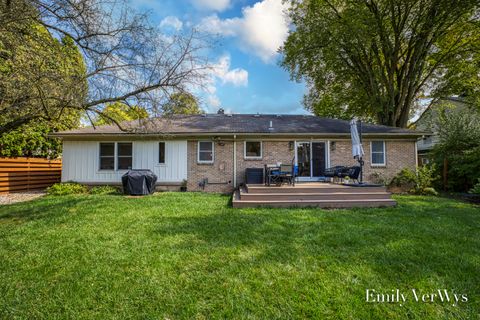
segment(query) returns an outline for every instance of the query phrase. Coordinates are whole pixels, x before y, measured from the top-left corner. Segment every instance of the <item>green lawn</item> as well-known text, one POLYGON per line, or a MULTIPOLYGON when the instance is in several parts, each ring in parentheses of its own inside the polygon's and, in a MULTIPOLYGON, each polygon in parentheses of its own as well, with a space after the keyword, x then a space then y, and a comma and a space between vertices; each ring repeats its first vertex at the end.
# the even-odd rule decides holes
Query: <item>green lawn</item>
POLYGON ((384 209, 325 210, 313 209, 232 209, 226 196, 196 193, 162 193, 151 197, 133 198, 118 196, 84 196, 46 197, 30 202, 0 207, 0 318, 99 318, 185 319, 238 318, 267 319, 275 318, 364 319, 471 319, 480 317, 480 209, 469 204, 441 198, 404 196, 398 197, 399 207, 384 209), (452 289, 469 297, 466 303, 416 302, 410 296, 406 303, 369 303, 365 302, 366 288, 388 293, 397 288, 410 295, 413 288, 423 293, 431 293, 438 289, 452 289))

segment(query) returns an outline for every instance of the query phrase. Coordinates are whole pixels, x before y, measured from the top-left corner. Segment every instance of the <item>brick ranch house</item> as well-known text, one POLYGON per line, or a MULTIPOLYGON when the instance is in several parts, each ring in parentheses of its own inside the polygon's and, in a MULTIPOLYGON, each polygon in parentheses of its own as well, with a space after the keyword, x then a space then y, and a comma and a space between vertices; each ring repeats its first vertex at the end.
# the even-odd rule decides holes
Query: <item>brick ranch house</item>
MULTIPOLYGON (((350 126, 348 121, 323 118, 306 115, 287 115, 205 114, 201 115, 184 115, 129 122, 122 131, 116 126, 87 127, 53 134, 63 139, 63 158, 62 181, 74 181, 90 185, 106 184, 111 185, 120 184, 122 175, 129 169, 150 169, 158 176, 157 189, 177 189, 185 179, 189 191, 230 192, 245 182, 245 168, 263 168, 265 164, 294 163, 299 167, 299 181, 315 181, 321 179, 325 168, 338 165, 357 165, 351 154, 350 126)), ((417 160, 416 142, 422 133, 407 129, 376 125, 364 124, 362 128, 365 156, 364 181, 372 181, 377 176, 390 178, 403 168, 415 169, 417 160)))

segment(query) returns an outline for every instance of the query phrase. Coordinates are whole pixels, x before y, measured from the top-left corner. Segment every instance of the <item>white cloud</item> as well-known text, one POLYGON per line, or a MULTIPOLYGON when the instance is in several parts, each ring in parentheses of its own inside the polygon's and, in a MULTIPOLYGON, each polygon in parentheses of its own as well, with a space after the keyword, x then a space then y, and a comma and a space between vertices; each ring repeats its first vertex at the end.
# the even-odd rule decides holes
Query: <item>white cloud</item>
POLYGON ((248 86, 248 71, 240 68, 230 69, 231 60, 229 55, 225 55, 220 58, 218 63, 213 66, 213 74, 222 81, 223 84, 231 84, 235 86, 248 86))
POLYGON ((181 30, 183 26, 183 22, 176 17, 174 16, 167 16, 160 22, 160 26, 161 28, 168 27, 172 28, 177 31, 181 30))
POLYGON ((232 85, 236 87, 248 86, 248 71, 241 68, 237 68, 231 69, 231 59, 230 55, 226 54, 221 56, 216 63, 212 64, 211 68, 206 76, 204 85, 199 93, 199 95, 203 96, 206 104, 203 107, 209 112, 216 112, 222 104, 217 94, 217 87, 225 85, 232 85))
POLYGON ((242 9, 242 17, 238 18, 221 19, 216 15, 212 15, 203 19, 199 24, 199 28, 204 31, 225 36, 233 36, 238 37, 244 51, 250 52, 259 57, 265 62, 271 62, 276 55, 278 48, 282 45, 288 34, 288 19, 284 13, 288 6, 280 0, 264 0, 242 9))
POLYGON ((226 9, 230 6, 230 0, 192 0, 193 5, 199 9, 204 10, 224 11, 226 9))

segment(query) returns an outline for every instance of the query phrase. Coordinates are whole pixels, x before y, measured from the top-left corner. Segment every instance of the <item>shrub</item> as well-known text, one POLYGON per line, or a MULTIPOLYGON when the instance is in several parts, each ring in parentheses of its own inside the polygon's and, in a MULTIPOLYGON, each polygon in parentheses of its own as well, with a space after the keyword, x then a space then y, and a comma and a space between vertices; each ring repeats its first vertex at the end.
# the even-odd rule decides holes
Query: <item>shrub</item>
POLYGON ((451 191, 461 192, 465 192, 472 188, 480 176, 480 113, 473 110, 468 110, 468 112, 445 112, 439 116, 435 129, 438 133, 438 142, 435 146, 432 153, 433 160, 436 162, 440 172, 447 171, 447 186, 442 186, 451 191), (444 163, 448 165, 444 169, 444 163))
POLYGON ((436 167, 433 163, 432 165, 425 165, 421 167, 417 170, 414 189, 413 193, 417 194, 426 195, 436 195, 438 194, 432 186, 437 177, 436 174, 436 167))
POLYGON ((107 186, 97 186, 90 189, 90 194, 99 195, 115 194, 119 194, 119 192, 118 188, 111 186, 105 185, 107 186))
POLYGON ((473 194, 477 194, 480 195, 480 178, 478 178, 478 182, 469 190, 469 193, 473 194))
POLYGON ((78 183, 72 182, 69 182, 65 183, 57 183, 46 189, 47 194, 52 195, 58 196, 74 194, 80 194, 87 193, 88 191, 87 187, 84 185, 78 183))
POLYGON ((393 177, 388 185, 389 190, 394 193, 405 193, 410 192, 414 189, 416 182, 416 176, 415 172, 408 168, 403 168, 398 174, 393 177))
POLYGON ((388 185, 390 184, 389 179, 382 174, 377 172, 374 172, 370 174, 369 180, 374 183, 377 184, 388 185))
POLYGON ((424 195, 436 195, 438 194, 432 186, 434 181, 436 178, 436 168, 434 165, 430 166, 425 166, 421 167, 415 172, 409 168, 405 168, 400 171, 391 181, 389 185, 390 188, 395 187, 399 188, 401 192, 407 192, 415 194, 424 195))

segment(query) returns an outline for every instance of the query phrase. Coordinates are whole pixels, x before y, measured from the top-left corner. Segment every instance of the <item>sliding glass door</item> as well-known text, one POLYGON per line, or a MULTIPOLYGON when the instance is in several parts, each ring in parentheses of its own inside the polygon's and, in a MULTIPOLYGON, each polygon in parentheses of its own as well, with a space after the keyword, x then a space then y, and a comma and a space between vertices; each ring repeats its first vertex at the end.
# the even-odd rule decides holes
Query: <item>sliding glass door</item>
POLYGON ((312 181, 319 180, 319 178, 324 176, 327 161, 326 144, 325 142, 319 142, 312 141, 308 142, 296 142, 296 162, 298 166, 298 180, 303 181, 312 181))

